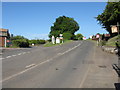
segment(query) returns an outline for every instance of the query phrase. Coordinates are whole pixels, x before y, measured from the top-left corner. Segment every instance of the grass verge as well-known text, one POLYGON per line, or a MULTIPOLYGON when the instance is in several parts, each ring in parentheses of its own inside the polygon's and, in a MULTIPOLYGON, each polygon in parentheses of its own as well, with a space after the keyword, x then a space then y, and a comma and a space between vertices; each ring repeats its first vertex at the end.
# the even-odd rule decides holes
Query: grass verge
POLYGON ((48 47, 60 45, 72 42, 74 40, 64 40, 64 43, 56 44, 52 44, 52 42, 47 42, 44 46, 44 47, 48 47))
POLYGON ((107 41, 105 46, 116 46, 116 43, 118 43, 119 47, 120 45, 120 36, 116 36, 112 38, 107 41), (118 41, 119 42, 117 42, 117 41, 118 41))

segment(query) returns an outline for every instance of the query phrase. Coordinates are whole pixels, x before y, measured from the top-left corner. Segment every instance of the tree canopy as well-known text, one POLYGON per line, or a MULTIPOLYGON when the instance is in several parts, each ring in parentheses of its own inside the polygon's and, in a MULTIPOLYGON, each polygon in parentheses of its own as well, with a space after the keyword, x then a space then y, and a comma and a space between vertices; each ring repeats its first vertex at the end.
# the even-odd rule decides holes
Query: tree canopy
POLYGON ((59 16, 61 17, 58 17, 54 23, 54 24, 55 25, 51 26, 51 30, 49 34, 50 39, 51 38, 53 34, 56 38, 57 37, 59 36, 59 34, 67 33, 71 33, 73 36, 75 32, 79 30, 79 26, 77 22, 72 18, 64 16, 59 16))
POLYGON ((99 21, 99 25, 100 23, 103 27, 104 28, 113 36, 114 36, 111 31, 111 25, 117 25, 117 23, 118 21, 120 25, 120 1, 118 2, 108 2, 105 9, 102 14, 99 15, 95 18, 99 21))

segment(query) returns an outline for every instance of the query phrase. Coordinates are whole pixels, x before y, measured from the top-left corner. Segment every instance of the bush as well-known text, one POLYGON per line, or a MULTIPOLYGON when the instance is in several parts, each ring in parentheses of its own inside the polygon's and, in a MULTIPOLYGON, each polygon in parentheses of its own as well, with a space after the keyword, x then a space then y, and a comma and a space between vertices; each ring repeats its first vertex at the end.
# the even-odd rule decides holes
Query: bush
POLYGON ((47 42, 44 40, 39 40, 40 45, 41 44, 45 44, 47 42))
POLYGON ((99 42, 99 46, 103 46, 106 45, 106 41, 103 40, 99 42))
POLYGON ((29 40, 29 43, 32 44, 45 44, 47 42, 45 40, 41 40, 37 39, 38 40, 29 40))
POLYGON ((14 46, 19 47, 29 47, 29 43, 28 40, 24 39, 19 39, 17 40, 13 40, 12 43, 14 46))

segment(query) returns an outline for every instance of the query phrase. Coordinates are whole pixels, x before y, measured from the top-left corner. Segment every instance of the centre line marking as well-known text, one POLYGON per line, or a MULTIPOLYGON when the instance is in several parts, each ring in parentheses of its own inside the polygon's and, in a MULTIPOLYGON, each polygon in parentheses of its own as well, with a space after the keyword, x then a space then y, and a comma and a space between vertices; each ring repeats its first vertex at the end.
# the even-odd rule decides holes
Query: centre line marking
POLYGON ((25 67, 26 68, 31 68, 29 67, 35 66, 35 64, 31 64, 25 67))
MULTIPOLYGON (((47 60, 39 63, 35 65, 35 64, 32 64, 28 66, 25 66, 30 68, 26 68, 26 69, 18 73, 16 73, 16 74, 12 75, 0 81, 0 83, 6 81, 17 76, 20 75, 30 70, 36 68, 38 66, 43 64, 49 62, 55 59, 53 59, 58 57, 61 56, 66 53, 66 51, 60 55, 55 56, 52 58, 47 60), (30 67, 31 66, 31 67, 30 67)), ((71 48, 71 50, 69 49, 69 50, 67 50, 68 53, 70 51, 76 48, 82 44, 82 43, 79 44, 76 47, 71 48)))

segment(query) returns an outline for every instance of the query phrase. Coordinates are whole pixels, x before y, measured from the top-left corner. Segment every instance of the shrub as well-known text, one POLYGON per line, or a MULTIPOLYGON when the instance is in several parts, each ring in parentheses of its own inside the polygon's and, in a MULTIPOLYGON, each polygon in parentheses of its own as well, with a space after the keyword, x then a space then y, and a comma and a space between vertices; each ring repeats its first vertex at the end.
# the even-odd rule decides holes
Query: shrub
POLYGON ((40 45, 41 44, 45 44, 47 42, 44 40, 39 40, 40 45))
POLYGON ((37 39, 38 40, 29 40, 29 43, 32 44, 45 44, 47 42, 45 40, 41 40, 37 39))
POLYGON ((99 42, 99 46, 103 46, 106 45, 106 41, 104 40, 103 40, 99 42))
POLYGON ((12 42, 14 46, 19 47, 29 47, 29 43, 28 40, 24 39, 19 39, 17 40, 13 40, 12 42))

